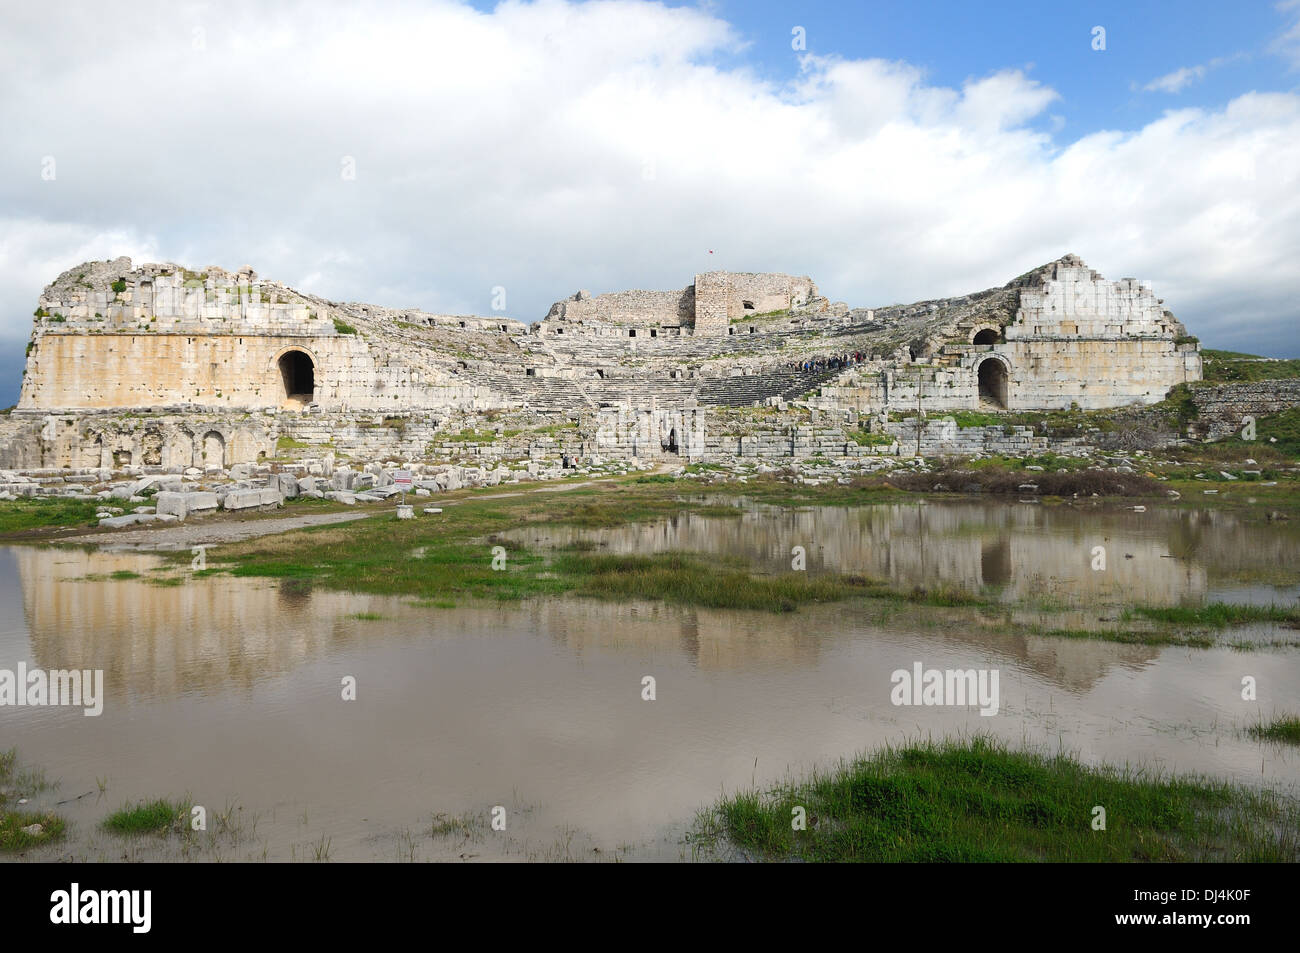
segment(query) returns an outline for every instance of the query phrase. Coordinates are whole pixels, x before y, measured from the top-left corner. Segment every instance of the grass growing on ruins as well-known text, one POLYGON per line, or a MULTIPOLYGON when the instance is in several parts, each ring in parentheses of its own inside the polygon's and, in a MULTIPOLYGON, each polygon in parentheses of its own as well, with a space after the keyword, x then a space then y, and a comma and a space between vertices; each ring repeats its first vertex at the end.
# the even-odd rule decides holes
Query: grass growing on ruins
POLYGON ((1066 754, 1011 749, 998 741, 978 736, 971 739, 916 743, 883 750, 765 790, 744 791, 724 798, 696 818, 695 836, 705 855, 728 859, 737 851, 749 858, 772 861, 853 862, 1121 862, 1216 861, 1293 862, 1300 858, 1300 807, 1289 798, 1209 779, 1089 766, 1066 754), (1093 830, 1094 806, 1106 808, 1106 830, 1093 830), (806 811, 806 830, 793 830, 794 809, 806 811))
POLYGON ((1290 715, 1278 718, 1267 724, 1261 723, 1249 727, 1249 733, 1258 739, 1281 743, 1300 745, 1300 717, 1290 715))
POLYGON ((104 829, 123 835, 133 835, 184 830, 190 807, 187 803, 158 799, 151 801, 143 801, 127 805, 107 817, 102 823, 104 829))
POLYGON ((456 433, 443 435, 439 435, 438 439, 444 442, 475 443, 494 443, 498 435, 495 431, 490 430, 478 431, 466 428, 456 433))

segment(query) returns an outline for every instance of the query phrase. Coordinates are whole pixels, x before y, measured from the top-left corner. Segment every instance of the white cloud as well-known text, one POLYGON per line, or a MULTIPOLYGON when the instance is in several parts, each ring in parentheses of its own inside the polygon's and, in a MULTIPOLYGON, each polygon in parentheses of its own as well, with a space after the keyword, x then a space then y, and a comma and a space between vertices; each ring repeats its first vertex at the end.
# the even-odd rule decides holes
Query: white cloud
POLYGON ((1216 110, 1177 110, 1136 131, 1098 133, 1064 146, 1046 132, 1058 94, 1016 69, 970 79, 957 89, 935 85, 908 63, 806 56, 794 81, 777 85, 742 67, 723 67, 745 43, 728 24, 701 10, 636 3, 504 3, 488 14, 445 0, 433 3, 235 5, 181 12, 161 3, 112 9, 89 3, 57 19, 7 7, 0 32, 0 205, 10 217, 0 220, 0 337, 25 337, 40 287, 82 259, 114 257, 242 266, 325 296, 464 313, 489 311, 493 286, 507 288, 508 314, 540 319, 550 302, 579 289, 675 288, 706 268, 810 273, 828 295, 862 306, 982 289, 1071 250, 1108 275, 1150 278, 1171 307, 1204 339, 1245 326, 1260 341, 1293 338, 1300 229, 1300 95, 1251 92, 1216 110), (57 159, 57 180, 42 181, 39 162, 48 154, 57 159), (356 180, 339 176, 344 156, 356 160, 356 180))
POLYGON ((1300 69, 1300 0, 1284 0, 1274 6, 1282 14, 1290 17, 1290 22, 1279 36, 1275 38, 1269 47, 1269 51, 1288 59, 1292 69, 1300 69))
POLYGON ((1158 91, 1170 93, 1176 93, 1187 87, 1194 81, 1198 81, 1204 77, 1208 68, 1202 64, 1194 67, 1184 67, 1153 80, 1143 87, 1144 91, 1158 91))

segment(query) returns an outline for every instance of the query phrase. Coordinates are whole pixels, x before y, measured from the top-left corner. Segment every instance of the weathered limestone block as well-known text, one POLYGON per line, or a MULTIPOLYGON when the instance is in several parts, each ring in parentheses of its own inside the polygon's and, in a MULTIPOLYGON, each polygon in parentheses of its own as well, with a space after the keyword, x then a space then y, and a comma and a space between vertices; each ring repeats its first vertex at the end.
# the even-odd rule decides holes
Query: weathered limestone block
POLYGON ((157 518, 155 514, 138 514, 134 513, 120 516, 109 517, 100 519, 98 524, 102 527, 117 528, 151 522, 157 518))
POLYGON ((281 473, 276 475, 274 484, 283 498, 287 499, 299 496, 299 482, 297 478, 289 473, 281 473))
POLYGON ((223 507, 227 510, 237 510, 253 508, 269 505, 278 505, 283 501, 278 488, 260 488, 233 489, 227 492, 222 502, 223 507))
POLYGON ((210 511, 218 509, 219 501, 216 493, 202 491, 182 492, 163 491, 156 496, 157 513, 161 515, 172 515, 183 520, 192 512, 210 511))

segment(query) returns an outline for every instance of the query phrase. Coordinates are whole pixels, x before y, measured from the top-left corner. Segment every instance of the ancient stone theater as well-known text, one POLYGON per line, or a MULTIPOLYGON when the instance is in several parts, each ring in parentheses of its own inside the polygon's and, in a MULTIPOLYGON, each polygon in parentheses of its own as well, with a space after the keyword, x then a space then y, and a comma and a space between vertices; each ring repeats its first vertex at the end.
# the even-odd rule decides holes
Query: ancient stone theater
POLYGON ((467 450, 494 459, 658 457, 849 455, 880 452, 902 415, 937 416, 963 410, 1095 409, 1159 402, 1176 385, 1201 379, 1200 347, 1144 280, 1106 280, 1071 254, 995 288, 952 298, 866 309, 831 302, 808 276, 710 271, 679 290, 571 294, 532 325, 502 316, 458 316, 324 299, 258 276, 251 268, 190 270, 177 264, 133 264, 128 258, 79 264, 48 284, 37 303, 19 402, 0 429, 0 467, 222 467, 268 460, 287 450, 312 448, 340 456, 421 460, 467 450))

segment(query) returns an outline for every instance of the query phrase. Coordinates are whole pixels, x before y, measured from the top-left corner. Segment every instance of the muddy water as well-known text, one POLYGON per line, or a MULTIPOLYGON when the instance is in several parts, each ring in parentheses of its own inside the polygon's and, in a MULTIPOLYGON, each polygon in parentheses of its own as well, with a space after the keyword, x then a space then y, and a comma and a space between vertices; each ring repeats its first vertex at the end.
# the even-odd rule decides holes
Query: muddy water
MULTIPOLYGON (((958 624, 921 624, 903 611, 837 605, 778 615, 564 599, 500 606, 423 607, 402 599, 333 593, 277 581, 208 577, 169 587, 148 583, 153 556, 30 548, 0 549, 0 667, 104 669, 106 698, 99 718, 68 708, 0 708, 0 741, 60 783, 31 806, 57 808, 72 822, 68 842, 32 856, 108 859, 182 856, 175 844, 105 835, 95 825, 126 800, 183 795, 208 808, 210 837, 187 855, 199 859, 450 859, 690 859, 683 834, 695 811, 725 791, 774 780, 886 742, 975 731, 1071 749, 1086 760, 1147 765, 1300 789, 1300 754, 1248 739, 1243 728, 1300 698, 1300 651, 1189 650, 1015 636, 958 624), (889 674, 917 663, 936 668, 997 668, 1001 710, 990 718, 971 708, 894 707, 889 674), (1243 675, 1258 679, 1258 702, 1239 698, 1243 675), (487 819, 495 805, 505 808, 506 831, 492 832, 487 819), (357 700, 341 700, 341 679, 356 678, 357 700), (465 821, 434 834, 435 814, 465 821), (656 678, 656 700, 641 699, 645 675, 656 678), (211 818, 231 810, 237 837, 211 818), (119 569, 141 572, 144 579, 104 579, 119 569)), ((680 517, 649 526, 580 532, 549 527, 530 544, 574 542, 615 550, 684 549, 748 553, 781 569, 793 544, 806 546, 810 571, 853 569, 911 584, 944 580, 1054 596, 1097 585, 1086 555, 1096 539, 1108 547, 1116 591, 1137 602, 1213 598, 1282 602, 1294 599, 1300 533, 1286 525, 1246 523, 1225 514, 930 505, 788 512, 749 508, 742 517, 680 517)))

